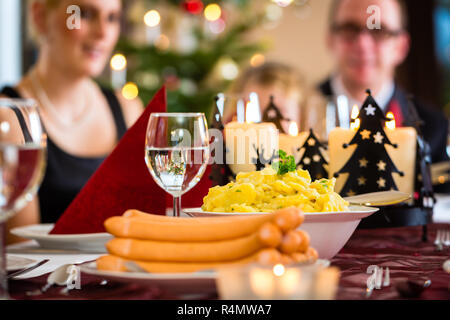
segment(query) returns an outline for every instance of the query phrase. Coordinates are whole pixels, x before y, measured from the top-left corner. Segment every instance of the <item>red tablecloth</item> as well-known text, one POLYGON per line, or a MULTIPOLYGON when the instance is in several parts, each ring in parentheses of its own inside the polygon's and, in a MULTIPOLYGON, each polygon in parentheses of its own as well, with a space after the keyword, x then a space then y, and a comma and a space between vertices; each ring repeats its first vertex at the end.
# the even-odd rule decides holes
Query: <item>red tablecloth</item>
MULTIPOLYGON (((391 286, 374 291, 369 299, 401 299, 394 288, 397 284, 408 279, 421 277, 432 280, 431 286, 422 293, 420 299, 429 299, 450 300, 450 274, 444 272, 442 266, 445 260, 450 259, 450 247, 444 248, 443 252, 436 252, 433 243, 437 229, 445 228, 450 229, 450 225, 429 225, 429 242, 425 243, 421 241, 422 227, 410 227, 391 229, 363 230, 357 230, 343 249, 331 262, 341 270, 341 277, 337 296, 337 300, 344 300, 365 299, 366 281, 370 275, 366 273, 368 265, 376 265, 390 268, 391 286)), ((61 287, 52 288, 42 295, 30 296, 26 293, 41 288, 45 283, 48 275, 26 280, 14 280, 9 282, 11 297, 15 299, 129 299, 137 300, 142 299, 176 299, 183 298, 157 287, 153 287, 136 284, 115 283, 110 281, 105 284, 101 284, 103 279, 88 275, 82 274, 81 290, 72 290, 67 295, 61 294, 61 287)), ((196 298, 209 299, 216 299, 218 295, 214 294, 196 298)))

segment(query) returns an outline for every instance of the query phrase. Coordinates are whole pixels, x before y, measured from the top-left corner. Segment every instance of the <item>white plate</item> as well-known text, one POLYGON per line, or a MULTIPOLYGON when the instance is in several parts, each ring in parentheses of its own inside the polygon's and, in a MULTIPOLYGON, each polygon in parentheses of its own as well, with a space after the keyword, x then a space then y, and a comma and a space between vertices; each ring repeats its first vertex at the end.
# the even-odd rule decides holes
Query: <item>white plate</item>
MULTIPOLYGON (((379 210, 378 208, 359 206, 350 206, 349 211, 343 212, 304 213, 306 219, 299 228, 305 231, 310 235, 311 241, 310 245, 318 251, 320 259, 331 259, 342 249, 356 229, 361 220, 371 215, 379 210)), ((259 215, 268 213, 225 213, 205 212, 200 208, 184 209, 185 213, 191 216, 198 217, 229 216, 259 215)))
MULTIPOLYGON (((97 276, 107 280, 125 283, 133 283, 158 286, 162 289, 166 289, 175 294, 208 294, 216 292, 216 288, 215 284, 217 276, 217 272, 213 270, 202 271, 193 273, 157 273, 135 272, 122 272, 102 271, 97 269, 96 262, 90 262, 85 264, 80 265, 81 272, 91 275, 97 276)), ((315 263, 321 265, 324 267, 328 267, 331 263, 327 260, 320 259, 315 263)))
MULTIPOLYGON (((357 219, 361 219, 371 215, 379 210, 378 208, 361 206, 350 206, 349 211, 341 212, 328 212, 304 213, 305 218, 305 222, 319 222, 324 221, 328 222, 337 221, 349 221, 357 219)), ((188 209, 182 209, 185 213, 193 217, 221 216, 236 216, 251 215, 255 215, 268 214, 266 213, 257 212, 251 213, 231 213, 209 212, 204 211, 200 208, 192 208, 188 209)))
POLYGON ((114 237, 107 233, 76 234, 60 235, 48 234, 53 228, 55 224, 39 224, 16 228, 11 230, 11 233, 20 237, 37 241, 42 248, 49 249, 72 250, 76 250, 93 253, 105 253, 106 251, 105 244, 114 237))
POLYGON ((12 272, 24 269, 32 266, 38 261, 30 259, 11 255, 7 254, 7 267, 6 265, 7 272, 12 272))

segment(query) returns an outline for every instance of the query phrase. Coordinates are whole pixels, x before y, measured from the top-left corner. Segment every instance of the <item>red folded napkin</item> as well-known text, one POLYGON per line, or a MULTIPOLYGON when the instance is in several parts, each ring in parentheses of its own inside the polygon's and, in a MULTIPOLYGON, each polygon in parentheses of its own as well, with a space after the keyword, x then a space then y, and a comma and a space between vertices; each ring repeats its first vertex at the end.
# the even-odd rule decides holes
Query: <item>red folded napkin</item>
MULTIPOLYGON (((59 219, 50 234, 79 234, 105 232, 104 221, 109 217, 121 215, 128 209, 135 209, 151 213, 165 215, 166 207, 172 207, 172 197, 156 184, 150 174, 144 160, 146 131, 150 114, 154 112, 166 112, 167 107, 165 86, 153 98, 139 119, 125 134, 111 154, 107 157, 59 219)), ((204 175, 197 185, 182 197, 182 208, 197 207, 202 206, 203 200, 212 184, 209 178, 210 167, 209 165, 204 175)))
POLYGON ((166 112, 166 91, 164 86, 153 98, 144 112, 134 125, 125 134, 111 154, 107 157, 59 219, 50 234, 79 234, 105 232, 103 224, 106 219, 112 216, 122 215, 127 209, 136 209, 155 214, 165 214, 166 194, 153 180, 146 166, 144 158, 145 152, 145 139, 148 120, 152 112, 166 112))

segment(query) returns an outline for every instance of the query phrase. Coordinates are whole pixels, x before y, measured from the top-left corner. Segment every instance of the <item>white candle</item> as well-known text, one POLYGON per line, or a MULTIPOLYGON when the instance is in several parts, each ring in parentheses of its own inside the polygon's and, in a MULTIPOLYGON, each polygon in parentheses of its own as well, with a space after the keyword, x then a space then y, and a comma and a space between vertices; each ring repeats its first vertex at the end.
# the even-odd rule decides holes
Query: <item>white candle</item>
MULTIPOLYGON (((297 149, 301 147, 305 142, 310 132, 298 132, 298 127, 297 123, 292 121, 289 126, 289 134, 279 134, 279 148, 284 151, 289 155, 294 155, 294 158, 298 154, 297 149)), ((297 162, 300 159, 296 159, 297 162)))
MULTIPOLYGON (((398 144, 397 149, 389 145, 385 145, 388 154, 398 169, 404 173, 403 177, 393 172, 393 178, 398 190, 406 193, 413 194, 414 190, 415 168, 416 153, 417 133, 415 129, 411 127, 403 127, 405 128, 385 129, 387 135, 389 139, 393 144, 398 144)), ((343 144, 349 143, 355 134, 355 130, 349 129, 337 128, 332 130, 329 136, 329 143, 330 165, 329 174, 330 178, 343 167, 350 158, 355 150, 357 146, 353 145, 343 148, 343 144)), ((337 179, 335 188, 337 192, 341 191, 348 177, 348 173, 342 173, 337 179)), ((365 160, 370 161, 370 159, 365 160)))
POLYGON ((276 127, 273 123, 248 123, 230 122, 225 127, 225 137, 227 152, 227 163, 232 171, 236 174, 240 172, 247 172, 254 171, 256 167, 253 160, 257 158, 256 148, 261 152, 260 159, 264 159, 269 160, 278 150, 278 131, 276 127))

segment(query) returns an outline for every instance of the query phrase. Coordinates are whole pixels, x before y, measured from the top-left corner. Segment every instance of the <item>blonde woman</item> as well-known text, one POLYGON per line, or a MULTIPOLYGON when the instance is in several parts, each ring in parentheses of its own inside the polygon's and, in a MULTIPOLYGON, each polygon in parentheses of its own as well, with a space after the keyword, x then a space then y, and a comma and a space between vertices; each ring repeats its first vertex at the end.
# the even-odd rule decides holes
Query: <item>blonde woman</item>
MULTIPOLYGON (((258 93, 259 102, 262 114, 269 104, 272 95, 275 103, 284 118, 296 122, 302 130, 309 130, 309 126, 314 122, 315 127, 321 126, 321 122, 311 121, 314 116, 316 106, 322 103, 315 92, 307 86, 303 76, 295 69, 285 64, 276 62, 269 62, 254 68, 251 67, 242 73, 240 77, 232 84, 228 94, 234 96, 247 97, 253 92, 258 93)), ((232 103, 228 103, 224 112, 224 121, 229 123, 236 115, 236 105, 232 103)), ((283 124, 283 128, 287 133, 289 123, 288 121, 283 124)))
MULTIPOLYGON (((50 223, 56 221, 105 158, 113 149, 121 137, 140 115, 143 109, 141 101, 127 101, 120 95, 100 87, 91 79, 100 75, 109 59, 119 37, 122 5, 120 0, 35 0, 30 2, 29 13, 39 45, 39 57, 36 64, 15 87, 7 87, 2 90, 0 96, 16 98, 32 98, 38 102, 43 123, 48 136, 48 163, 44 180, 36 198, 10 221, 8 228, 35 223, 50 223), (71 5, 78 5, 81 10, 81 28, 70 30, 67 26, 67 8, 71 5)), ((8 242, 18 240, 11 237, 8 242)))

